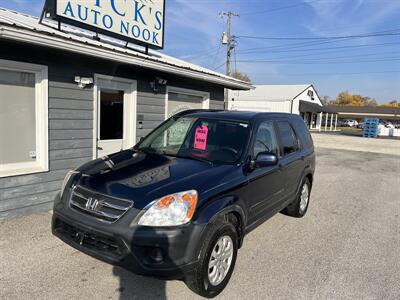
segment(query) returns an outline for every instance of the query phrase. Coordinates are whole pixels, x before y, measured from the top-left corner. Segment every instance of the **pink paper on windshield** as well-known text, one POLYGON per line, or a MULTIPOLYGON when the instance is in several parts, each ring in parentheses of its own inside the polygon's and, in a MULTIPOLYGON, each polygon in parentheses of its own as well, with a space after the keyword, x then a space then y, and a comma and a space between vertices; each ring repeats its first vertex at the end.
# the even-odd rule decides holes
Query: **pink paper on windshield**
POLYGON ((196 128, 195 134, 194 145, 194 149, 202 150, 206 150, 208 133, 208 127, 204 125, 201 125, 196 128))

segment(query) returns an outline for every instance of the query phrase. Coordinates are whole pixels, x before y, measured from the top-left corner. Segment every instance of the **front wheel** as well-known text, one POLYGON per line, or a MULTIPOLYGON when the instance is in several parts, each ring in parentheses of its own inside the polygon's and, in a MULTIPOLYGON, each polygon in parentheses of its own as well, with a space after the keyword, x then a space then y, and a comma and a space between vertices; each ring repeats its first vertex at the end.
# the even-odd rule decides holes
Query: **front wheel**
POLYGON ((292 203, 287 207, 283 210, 283 213, 289 216, 300 218, 304 216, 306 214, 309 204, 311 188, 311 186, 310 182, 308 178, 305 178, 302 183, 298 194, 294 202, 292 203))
POLYGON ((186 275, 185 282, 186 284, 191 290, 200 295, 207 298, 212 298, 221 293, 228 283, 233 271, 236 261, 238 245, 238 236, 235 227, 230 223, 226 221, 220 221, 213 225, 206 238, 202 248, 199 262, 192 273, 186 275))

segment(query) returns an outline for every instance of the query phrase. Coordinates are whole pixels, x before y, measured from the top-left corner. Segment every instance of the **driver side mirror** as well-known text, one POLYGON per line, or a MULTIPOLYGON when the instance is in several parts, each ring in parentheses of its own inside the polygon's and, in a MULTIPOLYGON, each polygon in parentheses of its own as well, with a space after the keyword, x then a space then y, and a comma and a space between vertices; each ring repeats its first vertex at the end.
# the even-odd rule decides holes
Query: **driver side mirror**
POLYGON ((254 161, 252 161, 252 165, 253 169, 258 168, 266 167, 269 166, 273 166, 278 164, 278 158, 276 154, 269 152, 260 152, 254 161))

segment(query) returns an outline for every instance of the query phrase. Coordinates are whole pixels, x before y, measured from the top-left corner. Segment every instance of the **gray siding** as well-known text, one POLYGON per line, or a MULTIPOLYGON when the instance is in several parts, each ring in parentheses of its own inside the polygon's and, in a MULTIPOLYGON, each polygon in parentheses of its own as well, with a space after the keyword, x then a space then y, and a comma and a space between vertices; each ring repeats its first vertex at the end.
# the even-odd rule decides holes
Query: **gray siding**
POLYGON ((50 209, 53 201, 60 188, 63 179, 67 171, 76 167, 92 159, 93 143, 93 89, 80 90, 74 82, 74 76, 93 77, 95 73, 138 80, 137 115, 137 123, 142 122, 143 129, 137 129, 137 139, 147 134, 164 120, 165 108, 165 87, 161 87, 156 95, 150 88, 150 83, 156 76, 166 79, 171 86, 209 92, 211 100, 209 108, 218 109, 223 109, 224 90, 222 86, 207 83, 152 70, 119 64, 105 60, 90 58, 84 55, 70 53, 47 48, 2 40, 0 50, 0 58, 4 59, 45 65, 49 66, 49 172, 34 174, 0 178, 0 220, 7 218, 50 209), (29 56, 25 55, 29 49, 29 56))
POLYGON ((77 167, 88 160, 92 159, 93 136, 92 132, 93 128, 93 89, 80 90, 74 83, 64 83, 49 81, 49 172, 11 177, 4 178, 0 178, 0 220, 33 212, 47 210, 51 208, 53 200, 59 191, 63 179, 67 171, 77 167))
MULTIPOLYGON (((137 98, 137 135, 136 140, 139 141, 141 137, 145 136, 160 124, 165 118, 165 99, 166 95, 163 93, 155 94, 148 91, 138 91, 137 98), (139 121, 142 125, 142 129, 139 129, 139 121)), ((220 100, 210 100, 210 109, 224 109, 224 102, 220 100)))
POLYGON ((165 118, 165 94, 156 94, 146 91, 138 91, 137 96, 137 141, 138 141, 161 123, 165 118), (139 129, 139 125, 140 121, 142 124, 142 129, 139 129))
POLYGON ((214 109, 223 110, 224 108, 224 101, 218 100, 210 100, 210 109, 214 109))

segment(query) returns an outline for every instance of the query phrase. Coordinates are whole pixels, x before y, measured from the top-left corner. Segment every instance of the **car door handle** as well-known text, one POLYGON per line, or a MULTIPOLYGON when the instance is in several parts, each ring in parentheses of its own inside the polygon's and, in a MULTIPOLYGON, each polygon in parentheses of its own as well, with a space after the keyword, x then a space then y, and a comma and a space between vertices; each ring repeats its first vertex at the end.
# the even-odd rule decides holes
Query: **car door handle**
POLYGON ((97 149, 98 150, 103 150, 103 148, 98 146, 97 149))

